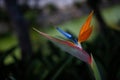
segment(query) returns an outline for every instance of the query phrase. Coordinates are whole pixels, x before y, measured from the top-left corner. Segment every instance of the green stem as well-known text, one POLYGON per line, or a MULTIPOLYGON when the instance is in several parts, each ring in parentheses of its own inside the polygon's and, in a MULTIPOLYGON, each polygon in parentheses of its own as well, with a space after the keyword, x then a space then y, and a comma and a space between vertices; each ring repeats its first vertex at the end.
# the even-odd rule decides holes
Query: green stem
POLYGON ((90 56, 92 57, 92 63, 90 65, 91 68, 95 77, 95 80, 102 80, 100 74, 99 70, 98 69, 97 65, 93 57, 94 56, 90 56))

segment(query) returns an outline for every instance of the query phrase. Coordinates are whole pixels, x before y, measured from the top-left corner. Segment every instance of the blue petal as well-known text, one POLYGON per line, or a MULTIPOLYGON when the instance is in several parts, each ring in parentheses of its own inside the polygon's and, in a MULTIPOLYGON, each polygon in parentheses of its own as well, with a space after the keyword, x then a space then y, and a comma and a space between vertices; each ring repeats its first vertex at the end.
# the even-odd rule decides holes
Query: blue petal
POLYGON ((78 44, 77 39, 74 38, 73 35, 70 34, 64 31, 58 27, 56 29, 67 38, 74 42, 76 44, 78 44))
POLYGON ((69 39, 73 36, 72 35, 68 33, 63 31, 63 30, 58 27, 56 29, 62 34, 69 39))

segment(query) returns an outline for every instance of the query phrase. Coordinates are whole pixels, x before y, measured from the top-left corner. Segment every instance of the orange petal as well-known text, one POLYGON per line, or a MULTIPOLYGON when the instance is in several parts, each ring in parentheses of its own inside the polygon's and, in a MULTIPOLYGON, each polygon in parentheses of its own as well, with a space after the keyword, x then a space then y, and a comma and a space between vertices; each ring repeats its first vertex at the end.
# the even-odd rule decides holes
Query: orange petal
POLYGON ((79 39, 80 39, 80 42, 86 41, 92 32, 92 28, 94 27, 91 27, 85 31, 81 34, 79 35, 81 35, 79 39))
POLYGON ((80 31, 78 38, 78 42, 82 42, 86 40, 87 40, 90 35, 92 31, 92 27, 91 29, 90 25, 92 18, 93 14, 93 10, 88 17, 86 21, 83 25, 80 31))

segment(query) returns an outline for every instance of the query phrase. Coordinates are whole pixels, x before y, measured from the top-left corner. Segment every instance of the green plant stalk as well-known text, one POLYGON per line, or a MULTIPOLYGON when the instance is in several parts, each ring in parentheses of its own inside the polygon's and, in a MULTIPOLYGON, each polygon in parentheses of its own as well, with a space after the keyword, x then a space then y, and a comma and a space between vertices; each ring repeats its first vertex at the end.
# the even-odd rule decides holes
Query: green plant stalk
POLYGON ((92 60, 92 64, 91 62, 90 67, 92 70, 93 74, 95 78, 95 80, 102 80, 101 77, 101 76, 96 63, 92 55, 91 54, 92 60))

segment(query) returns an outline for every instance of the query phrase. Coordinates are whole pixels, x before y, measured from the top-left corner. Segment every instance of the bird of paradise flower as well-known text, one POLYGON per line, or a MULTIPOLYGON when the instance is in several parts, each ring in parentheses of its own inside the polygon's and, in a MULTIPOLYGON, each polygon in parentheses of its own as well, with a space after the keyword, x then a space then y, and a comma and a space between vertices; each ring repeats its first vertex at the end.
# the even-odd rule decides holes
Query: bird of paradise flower
POLYGON ((87 40, 92 32, 93 26, 91 26, 91 22, 93 14, 93 10, 88 17, 85 23, 83 24, 81 29, 80 30, 78 37, 78 39, 74 38, 74 36, 64 31, 58 27, 56 29, 67 38, 71 41, 68 41, 61 39, 56 38, 48 35, 48 34, 41 32, 34 28, 33 29, 43 36, 50 40, 51 41, 56 45, 62 49, 62 50, 67 52, 73 56, 85 62, 89 65, 90 65, 90 66, 94 73, 95 77, 96 80, 101 80, 101 78, 96 64, 92 56, 93 55, 90 55, 82 48, 81 43, 87 40))

